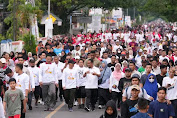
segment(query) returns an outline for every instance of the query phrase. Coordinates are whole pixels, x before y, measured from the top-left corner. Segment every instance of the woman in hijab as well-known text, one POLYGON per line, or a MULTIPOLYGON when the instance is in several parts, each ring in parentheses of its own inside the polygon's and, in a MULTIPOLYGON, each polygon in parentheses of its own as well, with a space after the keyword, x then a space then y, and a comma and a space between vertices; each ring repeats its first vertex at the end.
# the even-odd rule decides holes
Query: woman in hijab
POLYGON ((115 102, 112 100, 111 100, 107 102, 106 107, 105 113, 103 115, 102 114, 100 118, 118 118, 117 115, 117 111, 115 102))
MULTIPOLYGON (((118 88, 119 83, 120 79, 124 77, 124 74, 121 70, 121 65, 122 64, 118 63, 115 65, 115 68, 113 72, 111 73, 110 80, 109 90, 112 96, 113 101, 114 99, 115 104, 118 99, 118 105, 121 100, 122 96, 121 92, 118 88)), ((118 107, 119 109, 119 104, 118 107)))
POLYGON ((145 91, 146 89, 147 94, 153 97, 155 101, 157 98, 158 84, 156 78, 156 76, 155 75, 150 73, 148 76, 148 79, 147 77, 144 87, 145 91))
POLYGON ((98 92, 99 98, 99 106, 98 106, 101 110, 102 106, 103 105, 104 105, 110 100, 109 85, 109 79, 111 75, 112 72, 110 68, 108 66, 107 68, 107 63, 106 61, 102 61, 102 63, 100 67, 101 75, 98 80, 99 86, 99 92, 98 90, 99 94, 98 92))
POLYGON ((24 60, 28 60, 28 57, 25 49, 22 49, 22 53, 23 57, 24 60))
POLYGON ((65 62, 66 58, 66 54, 65 51, 62 51, 61 53, 60 62, 66 63, 65 62))

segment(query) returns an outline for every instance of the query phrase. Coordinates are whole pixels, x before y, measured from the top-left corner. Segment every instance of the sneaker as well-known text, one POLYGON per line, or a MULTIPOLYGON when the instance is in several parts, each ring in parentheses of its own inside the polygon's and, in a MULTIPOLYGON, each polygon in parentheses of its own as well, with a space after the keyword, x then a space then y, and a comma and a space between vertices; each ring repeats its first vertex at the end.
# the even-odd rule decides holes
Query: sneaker
POLYGON ((54 108, 49 108, 49 111, 54 111, 54 108))
POLYGON ((101 109, 102 109, 102 105, 99 105, 98 108, 101 109))
POLYGON ((29 110, 32 110, 32 106, 29 106, 29 110))
POLYGON ((92 111, 87 107, 83 108, 88 112, 92 111))
POLYGON ((71 108, 69 108, 69 112, 73 112, 73 109, 71 108))
POLYGON ((78 109, 81 109, 82 107, 82 105, 80 103, 78 106, 78 109))
POLYGON ((45 108, 44 111, 49 111, 49 108, 45 108))
POLYGON ((60 101, 63 102, 63 98, 60 98, 60 101))
POLYGON ((39 102, 41 105, 42 100, 38 100, 38 104, 39 102))
POLYGON ((77 100, 76 102, 75 100, 74 106, 77 106, 78 104, 77 100))
POLYGON ((45 102, 41 101, 41 105, 44 105, 44 103, 45 102))

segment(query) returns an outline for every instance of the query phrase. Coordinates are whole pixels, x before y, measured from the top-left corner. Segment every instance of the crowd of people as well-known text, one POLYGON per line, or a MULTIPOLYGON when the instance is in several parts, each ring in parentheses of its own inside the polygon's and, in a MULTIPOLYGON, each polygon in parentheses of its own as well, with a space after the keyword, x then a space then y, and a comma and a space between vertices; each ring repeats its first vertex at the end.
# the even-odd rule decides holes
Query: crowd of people
POLYGON ((155 22, 151 22, 151 23, 131 28, 127 26, 114 30, 102 31, 101 29, 99 33, 90 33, 84 34, 80 33, 70 38, 66 36, 61 39, 48 39, 46 45, 41 41, 39 41, 35 54, 28 52, 24 49, 20 52, 4 52, 0 60, 0 90, 1 96, 0 101, 3 101, 3 106, 4 112, 0 114, 7 114, 9 118, 25 118, 26 106, 27 104, 29 110, 33 109, 32 101, 33 95, 35 99, 35 107, 37 107, 39 103, 44 104, 44 111, 53 111, 57 101, 64 101, 68 105, 68 109, 71 113, 73 110, 73 106, 77 105, 79 109, 84 109, 88 112, 94 111, 97 103, 99 109, 106 108, 105 112, 100 118, 142 118, 177 118, 177 67, 177 32, 173 31, 171 25, 165 23, 155 22), (116 112, 120 110, 120 114, 116 112))

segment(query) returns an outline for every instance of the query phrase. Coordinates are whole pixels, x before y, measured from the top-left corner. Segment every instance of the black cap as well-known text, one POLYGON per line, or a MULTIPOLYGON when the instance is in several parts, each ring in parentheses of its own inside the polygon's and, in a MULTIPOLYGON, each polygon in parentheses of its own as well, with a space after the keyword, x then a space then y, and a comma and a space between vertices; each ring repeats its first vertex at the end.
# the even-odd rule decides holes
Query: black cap
POLYGON ((126 67, 125 72, 131 72, 132 71, 131 68, 127 68, 126 67))
POLYGON ((148 53, 147 58, 151 58, 153 56, 149 54, 148 53))
POLYGON ((137 74, 135 74, 131 77, 133 78, 131 79, 136 78, 140 79, 140 76, 137 74))
POLYGON ((7 68, 4 73, 7 74, 12 73, 12 70, 9 68, 7 68))
POLYGON ((70 63, 75 64, 75 61, 71 59, 71 60, 68 61, 68 65, 70 63))

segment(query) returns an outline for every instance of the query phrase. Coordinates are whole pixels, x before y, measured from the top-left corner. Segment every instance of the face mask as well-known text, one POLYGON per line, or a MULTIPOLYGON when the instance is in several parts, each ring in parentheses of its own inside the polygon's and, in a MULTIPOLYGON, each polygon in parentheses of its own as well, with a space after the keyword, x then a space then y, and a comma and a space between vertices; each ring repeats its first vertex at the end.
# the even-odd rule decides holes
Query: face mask
POLYGON ((121 53, 121 51, 118 51, 118 53, 121 53))
POLYGON ((153 83, 154 81, 155 80, 150 78, 149 81, 149 82, 153 83))

